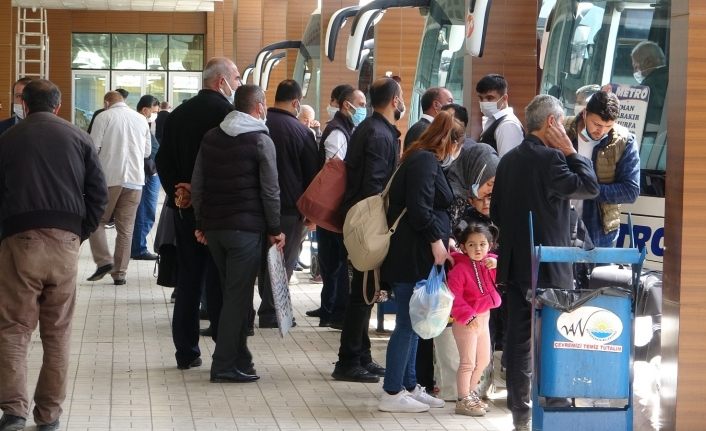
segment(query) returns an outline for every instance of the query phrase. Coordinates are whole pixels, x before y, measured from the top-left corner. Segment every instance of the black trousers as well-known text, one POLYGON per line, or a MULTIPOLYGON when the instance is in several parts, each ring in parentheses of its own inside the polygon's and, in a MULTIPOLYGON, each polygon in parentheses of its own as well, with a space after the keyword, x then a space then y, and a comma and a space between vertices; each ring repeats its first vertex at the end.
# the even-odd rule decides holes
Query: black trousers
MULTIPOLYGON (((358 366, 364 366, 372 362, 371 345, 368 331, 372 305, 367 305, 363 297, 363 273, 354 269, 343 322, 337 367, 348 368, 358 366)), ((371 271, 367 279, 368 298, 372 298, 374 291, 374 277, 371 271)))
POLYGON ((434 346, 433 339, 423 339, 419 337, 416 355, 416 376, 418 384, 425 388, 428 393, 433 393, 435 384, 434 377, 434 365, 433 358, 434 346))
POLYGON ((505 349, 507 364, 507 404, 513 415, 513 424, 519 424, 524 423, 530 420, 531 416, 530 402, 531 398, 531 305, 525 298, 525 293, 529 285, 509 284, 506 292, 508 317, 507 328, 507 339, 505 349))
POLYGON ((347 253, 343 241, 343 235, 317 226, 318 256, 323 284, 321 294, 321 320, 328 321, 342 320, 344 316, 346 303, 348 299, 349 283, 347 253))
MULTIPOLYGON (((178 265, 177 286, 178 293, 176 297, 172 322, 172 335, 176 351, 175 355, 177 364, 185 365, 200 357, 199 340, 199 311, 202 288, 205 284, 207 295, 217 297, 220 293, 220 285, 216 269, 209 251, 207 247, 197 242, 194 235, 195 225, 193 210, 182 210, 174 212, 177 249, 176 247, 178 265)), ((214 299, 213 310, 220 309, 218 300, 214 299)))

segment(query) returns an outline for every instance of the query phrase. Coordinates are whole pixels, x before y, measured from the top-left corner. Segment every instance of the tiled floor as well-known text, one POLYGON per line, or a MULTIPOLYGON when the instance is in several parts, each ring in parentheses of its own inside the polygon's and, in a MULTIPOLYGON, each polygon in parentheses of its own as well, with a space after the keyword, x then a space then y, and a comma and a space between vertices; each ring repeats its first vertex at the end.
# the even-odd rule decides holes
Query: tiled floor
MULTIPOLYGON (((334 381, 330 376, 337 356, 340 332, 327 328, 318 328, 318 319, 306 318, 304 311, 317 307, 321 285, 307 284, 308 273, 297 273, 301 282, 290 287, 298 326, 283 340, 276 329, 256 329, 256 335, 249 339, 260 380, 253 384, 213 384, 209 382, 210 357, 214 346, 210 338, 201 338, 203 367, 183 371, 176 369, 169 322, 173 308, 169 300, 171 290, 157 286, 153 274, 154 262, 130 261, 126 286, 113 286, 110 277, 95 283, 84 281, 95 269, 87 242, 82 249, 79 271, 78 296, 72 333, 72 355, 68 393, 61 421, 65 430, 413 430, 512 430, 510 415, 501 402, 486 417, 478 419, 454 415, 452 402, 444 408, 421 414, 390 414, 377 411, 377 399, 381 392, 381 384, 361 384, 334 381)), ((29 358, 31 370, 29 384, 33 387, 41 361, 41 343, 35 333, 29 358)), ((371 324, 371 338, 376 361, 384 363, 388 334, 377 334, 371 324)))

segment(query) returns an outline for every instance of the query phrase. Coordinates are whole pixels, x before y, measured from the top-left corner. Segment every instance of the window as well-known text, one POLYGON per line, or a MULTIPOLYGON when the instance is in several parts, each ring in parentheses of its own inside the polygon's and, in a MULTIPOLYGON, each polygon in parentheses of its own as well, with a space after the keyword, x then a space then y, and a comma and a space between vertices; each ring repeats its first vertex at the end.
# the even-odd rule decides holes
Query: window
POLYGON ((169 35, 169 70, 185 70, 187 71, 202 70, 203 66, 203 44, 204 40, 202 35, 169 35))
POLYGON ((110 69, 110 34, 74 34, 72 42, 72 69, 94 69, 101 70, 110 69))

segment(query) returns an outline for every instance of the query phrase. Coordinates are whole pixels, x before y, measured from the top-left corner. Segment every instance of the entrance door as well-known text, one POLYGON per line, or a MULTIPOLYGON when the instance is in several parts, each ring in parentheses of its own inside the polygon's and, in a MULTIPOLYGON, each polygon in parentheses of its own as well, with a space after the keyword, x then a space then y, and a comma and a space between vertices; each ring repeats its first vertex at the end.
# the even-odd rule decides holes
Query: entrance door
POLYGON ((109 71, 72 71, 72 122, 83 130, 87 129, 94 112, 94 111, 103 107, 103 98, 108 89, 109 75, 109 71))
POLYGON ((112 71, 112 89, 122 88, 128 91, 129 95, 126 102, 131 108, 135 109, 141 96, 149 94, 157 98, 160 102, 166 100, 167 90, 167 72, 149 72, 127 71, 112 71))

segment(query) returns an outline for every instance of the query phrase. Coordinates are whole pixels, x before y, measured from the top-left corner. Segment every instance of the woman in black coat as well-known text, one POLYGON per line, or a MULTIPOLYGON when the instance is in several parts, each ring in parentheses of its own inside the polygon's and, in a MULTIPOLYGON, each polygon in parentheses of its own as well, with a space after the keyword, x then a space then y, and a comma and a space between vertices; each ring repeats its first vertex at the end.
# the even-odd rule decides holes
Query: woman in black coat
POLYGON ((393 412, 421 412, 433 407, 443 407, 444 402, 428 394, 417 383, 415 372, 415 360, 418 336, 412 329, 409 312, 409 302, 416 282, 425 279, 434 265, 442 265, 448 257, 447 251, 450 228, 448 208, 453 198, 453 193, 442 169, 442 163, 446 164, 457 155, 464 137, 464 126, 448 112, 441 112, 424 133, 402 156, 402 163, 392 180, 389 196, 388 223, 392 224, 406 207, 408 211, 401 219, 397 229, 391 240, 390 248, 381 270, 382 280, 392 286, 398 306, 395 329, 390 339, 387 351, 387 368, 383 387, 385 391, 379 405, 379 410, 393 412))

